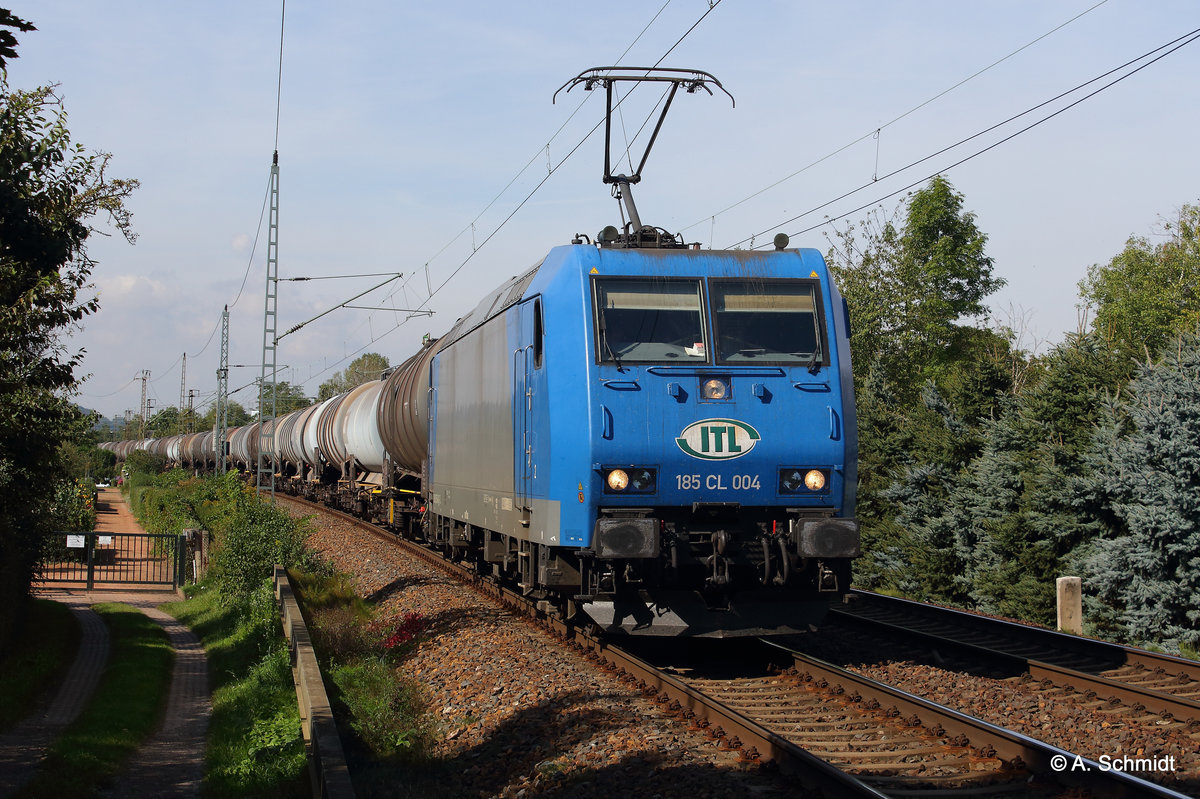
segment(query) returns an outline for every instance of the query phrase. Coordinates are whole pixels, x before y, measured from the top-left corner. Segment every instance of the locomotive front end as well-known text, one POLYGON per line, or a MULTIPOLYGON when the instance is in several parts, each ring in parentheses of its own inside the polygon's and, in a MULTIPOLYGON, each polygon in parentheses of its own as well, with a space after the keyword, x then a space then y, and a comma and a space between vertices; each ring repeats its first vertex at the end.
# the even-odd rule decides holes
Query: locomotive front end
POLYGON ((590 545, 582 555, 585 611, 602 629, 636 634, 714 636, 781 633, 808 629, 821 621, 829 604, 849 590, 851 560, 859 554, 859 527, 853 516, 857 442, 844 306, 818 253, 809 249, 762 253, 685 250, 600 250, 587 272, 593 325, 590 399, 593 415, 589 447, 595 513, 590 545))

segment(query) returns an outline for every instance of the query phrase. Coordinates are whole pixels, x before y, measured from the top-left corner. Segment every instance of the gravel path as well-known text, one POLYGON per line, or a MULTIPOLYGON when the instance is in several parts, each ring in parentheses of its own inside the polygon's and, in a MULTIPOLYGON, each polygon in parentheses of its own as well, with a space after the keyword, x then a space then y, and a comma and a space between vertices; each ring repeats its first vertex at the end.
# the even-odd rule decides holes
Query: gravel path
MULTIPOLYGON (((382 615, 418 612, 433 622, 430 632, 401 669, 421 683, 442 732, 429 773, 393 775, 355 773, 355 785, 361 796, 378 792, 390 795, 474 797, 568 796, 577 798, 626 796, 687 798, 798 796, 797 788, 756 767, 743 764, 736 753, 722 749, 702 732, 692 730, 622 681, 601 670, 534 625, 502 609, 425 564, 406 559, 396 549, 337 518, 321 514, 309 543, 340 569, 354 574, 359 592, 379 604, 382 615)), ((301 516, 312 511, 281 498, 280 505, 301 516)))

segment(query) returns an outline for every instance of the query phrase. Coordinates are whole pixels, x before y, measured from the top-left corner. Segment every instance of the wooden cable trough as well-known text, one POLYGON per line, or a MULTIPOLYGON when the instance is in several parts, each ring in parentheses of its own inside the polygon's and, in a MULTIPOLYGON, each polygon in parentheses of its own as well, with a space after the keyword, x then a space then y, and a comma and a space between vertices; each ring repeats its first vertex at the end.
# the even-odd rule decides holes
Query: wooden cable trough
POLYGON ((302 730, 308 756, 312 795, 320 799, 353 799, 355 795, 343 749, 310 636, 285 569, 277 565, 274 570, 275 594, 282 618, 283 629, 288 642, 292 671, 297 694, 302 730))

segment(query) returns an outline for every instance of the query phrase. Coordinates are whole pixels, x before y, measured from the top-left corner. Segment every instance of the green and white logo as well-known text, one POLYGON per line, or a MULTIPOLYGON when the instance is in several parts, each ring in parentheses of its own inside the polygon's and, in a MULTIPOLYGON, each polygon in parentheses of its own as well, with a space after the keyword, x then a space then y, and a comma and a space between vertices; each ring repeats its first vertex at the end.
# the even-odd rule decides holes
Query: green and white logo
POLYGON ((684 429, 675 440, 680 449, 691 457, 707 460, 726 460, 738 458, 752 450, 760 438, 758 431, 750 425, 741 421, 729 419, 708 419, 695 422, 684 429))

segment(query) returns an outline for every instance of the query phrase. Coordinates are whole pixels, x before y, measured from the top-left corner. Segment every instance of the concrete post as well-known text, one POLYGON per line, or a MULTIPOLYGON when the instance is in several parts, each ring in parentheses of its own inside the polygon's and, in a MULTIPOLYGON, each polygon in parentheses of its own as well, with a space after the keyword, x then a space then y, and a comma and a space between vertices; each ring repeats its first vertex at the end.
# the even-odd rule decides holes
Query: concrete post
POLYGON ((1068 576, 1057 578, 1056 582, 1057 596, 1057 626, 1060 631, 1078 635, 1082 634, 1082 601, 1081 578, 1068 576))

